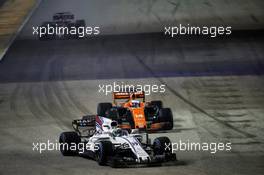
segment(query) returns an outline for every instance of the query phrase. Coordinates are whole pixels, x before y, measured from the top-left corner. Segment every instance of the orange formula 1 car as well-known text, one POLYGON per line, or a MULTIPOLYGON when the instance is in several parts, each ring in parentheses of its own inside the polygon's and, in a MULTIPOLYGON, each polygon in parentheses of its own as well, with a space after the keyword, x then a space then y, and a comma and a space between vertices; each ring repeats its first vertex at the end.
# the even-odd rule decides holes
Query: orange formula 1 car
POLYGON ((169 130, 173 128, 173 116, 170 108, 163 108, 162 101, 155 101, 145 102, 145 94, 143 90, 139 92, 113 92, 113 103, 99 103, 97 109, 97 113, 98 117, 103 117, 108 118, 112 120, 116 120, 118 123, 120 128, 127 129, 143 129, 155 131, 156 130, 169 130))

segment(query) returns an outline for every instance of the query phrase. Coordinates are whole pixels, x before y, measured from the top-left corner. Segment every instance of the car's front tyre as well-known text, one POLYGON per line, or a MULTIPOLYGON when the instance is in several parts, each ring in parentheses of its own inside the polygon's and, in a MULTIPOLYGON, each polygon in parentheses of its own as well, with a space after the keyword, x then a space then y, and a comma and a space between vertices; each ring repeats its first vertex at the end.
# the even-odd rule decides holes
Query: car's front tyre
POLYGON ((106 165, 110 157, 113 156, 113 146, 111 142, 109 141, 101 141, 97 144, 97 148, 98 148, 95 153, 95 159, 98 163, 98 164, 102 166, 106 165))
POLYGON ((78 154, 78 149, 77 151, 78 145, 81 141, 80 137, 79 136, 76 132, 64 132, 62 133, 61 134, 59 138, 60 148, 60 152, 61 150, 62 155, 67 156, 74 156, 78 154), (74 150, 70 148, 72 148, 77 148, 74 150), (74 146, 71 145, 76 145, 74 146))

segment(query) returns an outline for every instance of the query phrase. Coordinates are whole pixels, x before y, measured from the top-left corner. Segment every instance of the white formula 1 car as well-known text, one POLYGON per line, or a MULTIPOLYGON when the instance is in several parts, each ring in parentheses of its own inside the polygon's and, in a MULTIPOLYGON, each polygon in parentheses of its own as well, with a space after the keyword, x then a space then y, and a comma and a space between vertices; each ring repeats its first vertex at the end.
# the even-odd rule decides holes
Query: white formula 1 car
POLYGON ((59 140, 61 153, 65 156, 71 156, 78 155, 91 158, 97 161, 99 165, 109 165, 112 167, 122 167, 136 164, 153 165, 160 165, 164 162, 172 161, 176 161, 176 154, 171 152, 171 143, 168 137, 159 137, 154 140, 152 145, 147 133, 142 134, 136 129, 132 130, 129 134, 127 130, 125 130, 117 127, 117 122, 104 117, 94 116, 84 116, 83 119, 73 121, 72 124, 75 131, 71 132, 63 132, 60 136, 59 140))

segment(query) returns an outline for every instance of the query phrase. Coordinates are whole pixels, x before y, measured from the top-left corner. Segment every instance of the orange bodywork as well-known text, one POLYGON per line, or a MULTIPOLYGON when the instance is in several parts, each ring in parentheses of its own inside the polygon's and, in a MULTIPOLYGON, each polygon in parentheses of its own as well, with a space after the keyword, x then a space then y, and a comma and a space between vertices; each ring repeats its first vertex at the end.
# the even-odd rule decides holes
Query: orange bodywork
MULTIPOLYGON (((114 92, 113 95, 113 105, 118 105, 129 109, 133 117, 134 123, 136 128, 142 129, 147 127, 147 123, 146 122, 144 109, 145 107, 145 95, 144 91, 140 92, 114 92), (132 107, 131 101, 135 99, 143 99, 141 103, 140 101, 140 106, 135 108, 136 107, 132 107), (117 104, 117 99, 125 99, 128 101, 121 103, 117 104)), ((124 128, 126 128, 128 127, 126 126, 124 126, 124 128)), ((119 127, 121 127, 123 128, 122 126, 119 127)))
POLYGON ((135 125, 135 128, 146 128, 146 123, 144 109, 143 107, 138 107, 140 108, 129 108, 133 116, 134 121, 135 125))

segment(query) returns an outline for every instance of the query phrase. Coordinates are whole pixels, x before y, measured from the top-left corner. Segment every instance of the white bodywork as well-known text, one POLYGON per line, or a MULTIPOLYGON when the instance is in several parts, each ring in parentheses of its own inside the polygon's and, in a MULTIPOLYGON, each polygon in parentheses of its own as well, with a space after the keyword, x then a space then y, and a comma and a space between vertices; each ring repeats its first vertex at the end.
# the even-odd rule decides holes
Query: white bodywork
POLYGON ((141 144, 138 140, 137 138, 142 136, 134 131, 133 134, 128 134, 128 132, 123 130, 121 135, 115 135, 116 130, 121 130, 120 128, 112 127, 111 124, 113 121, 109 119, 102 117, 97 116, 96 121, 96 132, 93 136, 89 138, 88 142, 91 147, 91 151, 95 152, 98 148, 97 143, 100 143, 98 142, 104 140, 108 140, 116 147, 121 146, 125 149, 131 149, 137 158, 136 161, 140 163, 141 162, 145 162, 150 161, 150 157, 146 151, 142 148, 141 144))

